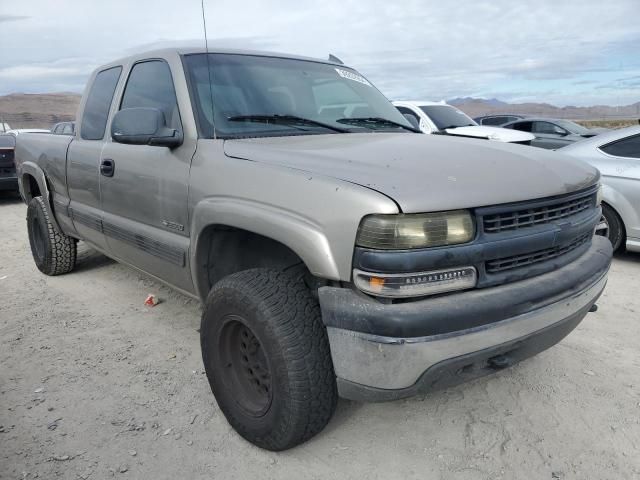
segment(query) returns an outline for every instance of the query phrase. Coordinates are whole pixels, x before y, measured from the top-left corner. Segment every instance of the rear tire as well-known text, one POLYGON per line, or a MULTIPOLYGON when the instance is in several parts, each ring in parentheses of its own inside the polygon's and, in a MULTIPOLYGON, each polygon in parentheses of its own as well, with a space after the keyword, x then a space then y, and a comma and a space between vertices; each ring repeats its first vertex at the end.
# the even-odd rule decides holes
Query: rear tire
POLYGON ((75 267, 77 250, 76 240, 58 231, 50 219, 48 210, 42 197, 38 196, 29 201, 27 213, 27 226, 30 245, 35 264, 42 273, 52 276, 68 273, 75 267))
POLYGON ((622 221, 616 212, 609 206, 603 203, 602 206, 602 217, 600 222, 596 228, 596 234, 607 237, 611 242, 614 252, 623 248, 623 242, 625 239, 625 230, 622 221))
POLYGON ((201 345, 205 370, 212 390, 220 408, 230 424, 242 437, 259 447, 274 451, 286 450, 304 442, 322 430, 333 415, 337 401, 337 390, 326 330, 322 322, 319 305, 304 283, 301 275, 295 275, 270 269, 252 269, 230 275, 216 284, 206 299, 201 325, 201 345))

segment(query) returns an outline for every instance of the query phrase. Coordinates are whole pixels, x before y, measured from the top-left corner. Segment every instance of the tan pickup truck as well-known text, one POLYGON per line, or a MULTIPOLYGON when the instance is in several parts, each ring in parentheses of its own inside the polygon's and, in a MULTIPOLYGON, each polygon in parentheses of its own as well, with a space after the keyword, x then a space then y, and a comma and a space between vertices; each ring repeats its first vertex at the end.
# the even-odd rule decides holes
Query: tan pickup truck
POLYGON ((601 214, 598 170, 553 152, 491 141, 420 134, 364 76, 341 63, 269 53, 172 49, 125 57, 95 70, 81 101, 74 135, 26 134, 17 137, 16 156, 21 194, 28 205, 27 227, 36 266, 50 276, 73 271, 78 240, 146 273, 203 302, 201 342, 204 365, 214 396, 230 424, 246 439, 265 449, 280 450, 296 446, 322 430, 333 414, 338 396, 367 401, 391 400, 450 385, 505 368, 562 340, 590 311, 605 286, 612 250, 609 241, 593 234, 601 214))

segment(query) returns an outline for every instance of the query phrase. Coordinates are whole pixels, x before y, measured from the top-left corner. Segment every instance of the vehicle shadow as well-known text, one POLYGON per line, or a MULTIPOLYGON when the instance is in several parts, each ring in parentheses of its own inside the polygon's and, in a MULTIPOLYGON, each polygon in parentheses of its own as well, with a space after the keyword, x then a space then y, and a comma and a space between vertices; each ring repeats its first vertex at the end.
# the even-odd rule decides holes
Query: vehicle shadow
POLYGON ((76 265, 73 272, 79 272, 98 268, 110 265, 117 263, 115 261, 99 252, 86 245, 84 242, 79 242, 78 247, 76 265))
POLYGON ((625 251, 623 252, 619 252, 614 255, 614 259, 621 262, 635 264, 640 264, 640 252, 633 252, 625 251))

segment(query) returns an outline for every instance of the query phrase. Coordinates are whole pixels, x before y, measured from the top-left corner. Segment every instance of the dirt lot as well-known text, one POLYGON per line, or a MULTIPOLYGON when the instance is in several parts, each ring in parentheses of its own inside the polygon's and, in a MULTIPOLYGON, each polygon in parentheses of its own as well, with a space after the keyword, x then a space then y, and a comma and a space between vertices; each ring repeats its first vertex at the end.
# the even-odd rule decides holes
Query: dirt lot
POLYGON ((590 315, 570 336, 554 348, 505 372, 445 391, 388 404, 363 404, 341 401, 336 416, 325 431, 301 447, 279 454, 262 451, 248 444, 230 429, 217 407, 202 370, 198 334, 200 305, 94 252, 82 247, 77 272, 52 279, 39 274, 31 259, 24 221, 26 209, 15 197, 0 196, 0 458, 0 478, 78 479, 129 478, 143 479, 256 478, 322 479, 326 478, 533 479, 640 479, 640 254, 616 257, 599 312, 590 315), (158 293, 163 303, 151 309, 141 305, 148 292, 158 293))

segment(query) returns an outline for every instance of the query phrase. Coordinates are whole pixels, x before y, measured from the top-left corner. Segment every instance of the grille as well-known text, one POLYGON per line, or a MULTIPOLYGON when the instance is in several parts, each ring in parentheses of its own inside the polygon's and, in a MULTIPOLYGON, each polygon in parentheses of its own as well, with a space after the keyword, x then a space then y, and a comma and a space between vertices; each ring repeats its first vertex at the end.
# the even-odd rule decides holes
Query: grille
POLYGON ((577 238, 571 242, 563 245, 540 250, 525 254, 510 256, 488 261, 485 263, 486 273, 496 273, 521 267, 536 263, 543 262, 560 256, 570 252, 585 244, 590 240, 592 233, 590 232, 577 238))
POLYGON ((585 196, 576 199, 560 201, 545 206, 532 208, 525 208, 515 211, 496 214, 486 215, 483 220, 484 231, 487 233, 495 233, 505 231, 518 229, 540 224, 547 224, 559 219, 565 218, 591 208, 595 205, 595 193, 590 193, 585 196))

